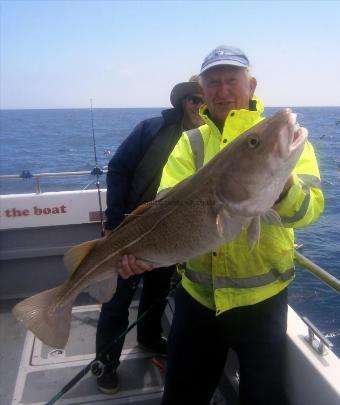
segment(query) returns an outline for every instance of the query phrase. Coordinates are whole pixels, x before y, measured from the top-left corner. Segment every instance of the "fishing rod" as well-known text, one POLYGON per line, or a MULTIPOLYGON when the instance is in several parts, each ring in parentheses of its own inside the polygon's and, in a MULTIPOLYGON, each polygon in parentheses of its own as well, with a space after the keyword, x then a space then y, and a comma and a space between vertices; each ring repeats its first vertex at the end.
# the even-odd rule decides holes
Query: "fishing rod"
MULTIPOLYGON (((167 290, 162 293, 154 303, 137 318, 135 322, 134 322, 117 337, 111 342, 105 346, 101 353, 98 353, 95 358, 87 365, 76 375, 55 395, 46 403, 43 405, 52 405, 62 397, 66 393, 77 383, 91 370, 95 377, 99 377, 104 373, 105 366, 100 359, 104 357, 113 347, 116 343, 126 336, 127 333, 136 326, 139 321, 146 316, 161 299, 166 296, 175 289, 180 282, 182 278, 178 278, 167 290)), ((169 304, 171 311, 172 309, 168 300, 168 306, 169 304)))
POLYGON ((103 173, 102 169, 98 166, 97 154, 96 143, 94 127, 92 99, 90 99, 91 122, 92 130, 93 147, 94 153, 95 162, 95 166, 92 171, 91 174, 96 176, 96 186, 98 194, 98 198, 100 214, 101 234, 102 237, 106 236, 105 235, 105 229, 104 222, 102 205, 101 196, 101 190, 99 176, 103 174, 103 173))

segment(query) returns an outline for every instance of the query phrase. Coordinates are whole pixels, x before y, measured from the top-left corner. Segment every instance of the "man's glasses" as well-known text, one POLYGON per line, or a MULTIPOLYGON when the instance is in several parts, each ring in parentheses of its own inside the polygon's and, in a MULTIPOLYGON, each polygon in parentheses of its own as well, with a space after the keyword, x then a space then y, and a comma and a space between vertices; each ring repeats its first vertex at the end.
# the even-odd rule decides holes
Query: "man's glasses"
POLYGON ((193 104, 195 105, 202 104, 204 103, 203 99, 201 97, 193 95, 188 95, 187 94, 186 99, 189 101, 193 104))

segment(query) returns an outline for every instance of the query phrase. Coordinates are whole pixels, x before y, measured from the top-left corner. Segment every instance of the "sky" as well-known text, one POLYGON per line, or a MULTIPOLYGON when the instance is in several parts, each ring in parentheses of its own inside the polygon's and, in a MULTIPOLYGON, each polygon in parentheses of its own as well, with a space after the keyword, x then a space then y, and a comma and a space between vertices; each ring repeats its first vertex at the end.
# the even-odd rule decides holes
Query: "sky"
POLYGON ((24 0, 1 0, 0 101, 2 109, 43 108, 88 108, 91 99, 95 108, 129 107, 166 107, 170 105, 169 95, 172 88, 177 82, 187 81, 192 74, 198 73, 203 60, 212 49, 221 44, 237 46, 245 52, 251 61, 253 75, 257 78, 258 84, 256 95, 262 97, 266 106, 340 106, 340 1, 180 1, 146 1, 24 0))

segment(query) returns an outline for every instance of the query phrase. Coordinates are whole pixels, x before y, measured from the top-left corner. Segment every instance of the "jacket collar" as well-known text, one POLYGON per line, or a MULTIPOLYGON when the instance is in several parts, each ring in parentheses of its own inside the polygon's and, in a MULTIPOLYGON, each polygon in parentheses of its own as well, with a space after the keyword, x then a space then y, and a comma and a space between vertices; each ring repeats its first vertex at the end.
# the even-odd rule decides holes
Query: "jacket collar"
MULTIPOLYGON (((223 132, 241 133, 246 129, 250 127, 260 120, 261 120, 261 115, 264 110, 263 104, 261 98, 253 98, 250 102, 251 106, 254 110, 245 109, 235 110, 231 110, 228 115, 225 121, 223 132)), ((202 105, 200 109, 200 115, 206 124, 215 132, 221 134, 219 130, 215 124, 211 119, 206 105, 202 105)))

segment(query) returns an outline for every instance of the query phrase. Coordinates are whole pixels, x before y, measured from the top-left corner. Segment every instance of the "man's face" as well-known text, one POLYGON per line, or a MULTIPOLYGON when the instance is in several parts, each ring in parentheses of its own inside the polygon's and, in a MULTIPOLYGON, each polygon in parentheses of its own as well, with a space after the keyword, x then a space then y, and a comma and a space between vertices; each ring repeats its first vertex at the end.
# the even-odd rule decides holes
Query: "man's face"
POLYGON ((249 101, 253 96, 256 86, 256 79, 250 77, 246 69, 227 66, 218 66, 218 67, 210 69, 202 74, 201 86, 202 86, 205 103, 206 103, 212 120, 222 129, 226 118, 230 110, 245 109, 249 109, 249 101))
POLYGON ((200 107, 203 103, 203 97, 201 93, 194 93, 196 94, 186 96, 183 100, 182 102, 182 106, 184 117, 185 122, 188 127, 195 128, 203 124, 204 123, 202 119, 199 115, 199 109, 200 107))

